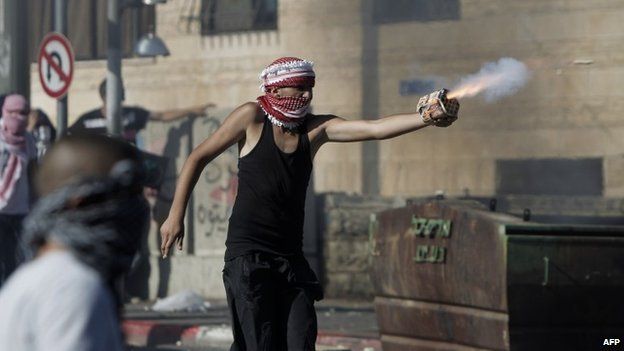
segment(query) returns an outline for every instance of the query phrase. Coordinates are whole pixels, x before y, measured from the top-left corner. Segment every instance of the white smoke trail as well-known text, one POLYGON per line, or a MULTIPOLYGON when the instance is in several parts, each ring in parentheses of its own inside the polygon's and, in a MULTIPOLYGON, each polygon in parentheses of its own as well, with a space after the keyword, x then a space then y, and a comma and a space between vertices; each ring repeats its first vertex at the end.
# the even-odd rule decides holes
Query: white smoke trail
POLYGON ((483 65, 479 72, 462 78, 458 84, 449 92, 448 97, 453 98, 471 97, 480 93, 484 93, 484 98, 486 102, 492 102, 498 99, 515 93, 523 87, 530 77, 530 71, 524 63, 512 58, 505 57, 500 59, 496 62, 489 62, 483 65))

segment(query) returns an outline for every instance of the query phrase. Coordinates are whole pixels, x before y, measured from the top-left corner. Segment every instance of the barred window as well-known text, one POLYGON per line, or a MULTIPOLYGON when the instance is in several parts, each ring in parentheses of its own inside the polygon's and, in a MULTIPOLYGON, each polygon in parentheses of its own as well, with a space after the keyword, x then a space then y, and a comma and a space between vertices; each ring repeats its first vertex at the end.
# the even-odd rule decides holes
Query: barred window
POLYGON ((221 33, 250 31, 267 30, 272 30, 277 29, 277 0, 202 0, 201 5, 201 31, 202 35, 213 35, 221 33))
MULTIPOLYGON (((76 60, 90 60, 105 59, 107 55, 107 0, 67 0, 67 36, 72 44, 76 60)), ((121 18, 122 52, 123 57, 133 57, 133 49, 135 44, 141 36, 154 29, 155 25, 155 6, 146 6, 139 8, 130 7, 123 10, 121 18)), ((29 28, 29 41, 31 58, 36 61, 39 45, 43 37, 54 29, 54 0, 47 1, 41 0, 28 0, 28 11, 30 23, 29 28)))
POLYGON ((383 24, 412 21, 422 22, 446 20, 456 20, 460 19, 460 4, 459 0, 374 0, 373 15, 373 19, 376 24, 383 24))

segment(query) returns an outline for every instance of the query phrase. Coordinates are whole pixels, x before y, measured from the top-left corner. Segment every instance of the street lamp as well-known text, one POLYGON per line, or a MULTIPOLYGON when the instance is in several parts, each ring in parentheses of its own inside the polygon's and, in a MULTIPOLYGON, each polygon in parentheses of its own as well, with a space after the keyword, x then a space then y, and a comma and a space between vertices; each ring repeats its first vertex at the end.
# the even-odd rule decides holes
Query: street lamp
MULTIPOLYGON (((107 68, 106 111, 107 129, 109 133, 116 136, 120 136, 122 131, 121 118, 122 111, 121 106, 121 30, 120 19, 123 9, 129 7, 139 7, 145 5, 152 5, 165 3, 167 0, 108 0, 108 35, 107 68)), ((137 55, 145 57, 146 56, 168 55, 169 52, 163 42, 151 32, 146 38, 142 38, 137 44, 135 48, 137 55)))
POLYGON ((134 50, 135 54, 141 57, 149 57, 164 56, 168 56, 170 53, 166 46, 164 42, 152 32, 149 32, 140 39, 136 44, 134 50))

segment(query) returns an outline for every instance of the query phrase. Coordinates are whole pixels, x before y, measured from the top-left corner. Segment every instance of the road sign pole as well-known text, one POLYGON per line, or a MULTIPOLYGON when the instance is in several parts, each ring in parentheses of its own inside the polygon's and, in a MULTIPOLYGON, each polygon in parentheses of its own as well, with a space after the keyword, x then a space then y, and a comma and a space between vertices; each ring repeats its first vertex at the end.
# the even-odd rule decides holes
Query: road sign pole
POLYGON ((107 67, 106 100, 106 115, 108 131, 111 134, 117 136, 121 135, 121 53, 120 0, 108 0, 108 44, 107 67))
MULTIPOLYGON (((66 94, 57 100, 57 131, 58 135, 57 139, 65 135, 67 131, 68 99, 68 94, 66 94)), ((67 0, 55 0, 55 14, 54 21, 55 31, 64 35, 67 35, 67 0)))

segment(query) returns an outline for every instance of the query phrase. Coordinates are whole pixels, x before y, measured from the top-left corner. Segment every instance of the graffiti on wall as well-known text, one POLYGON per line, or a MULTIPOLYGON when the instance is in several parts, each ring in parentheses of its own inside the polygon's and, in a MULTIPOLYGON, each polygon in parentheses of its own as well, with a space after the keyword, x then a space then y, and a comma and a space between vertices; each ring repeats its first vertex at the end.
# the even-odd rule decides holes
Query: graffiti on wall
MULTIPOLYGON (((234 145, 212 161, 208 165, 203 171, 193 191, 186 215, 186 245, 190 254, 211 254, 224 248, 227 226, 236 194, 238 182, 237 175, 238 146, 234 145)), ((184 163, 194 148, 200 144, 216 131, 229 111, 223 110, 207 116, 194 117, 171 123, 149 123, 142 145, 147 151, 165 157, 167 161, 162 183, 158 190, 152 214, 156 224, 152 229, 152 236, 159 238, 158 227, 167 216, 172 202, 178 177, 184 163)), ((156 252, 161 244, 157 243, 152 249, 156 252)))
POLYGON ((203 179, 209 190, 209 195, 207 198, 197 199, 196 215, 199 224, 204 226, 203 232, 205 236, 210 236, 227 231, 227 227, 236 195, 238 183, 236 163, 237 154, 235 148, 231 147, 221 157, 225 159, 211 164, 204 170, 203 179))
MULTIPOLYGON (((196 228, 197 239, 202 240, 199 236, 209 239, 224 241, 238 186, 237 169, 238 154, 236 145, 229 148, 207 166, 196 186, 199 190, 194 197, 196 228)), ((221 118, 209 116, 201 120, 200 127, 193 133, 207 136, 213 134, 221 124, 221 118)), ((200 138, 196 136, 197 142, 201 142, 200 138)))

